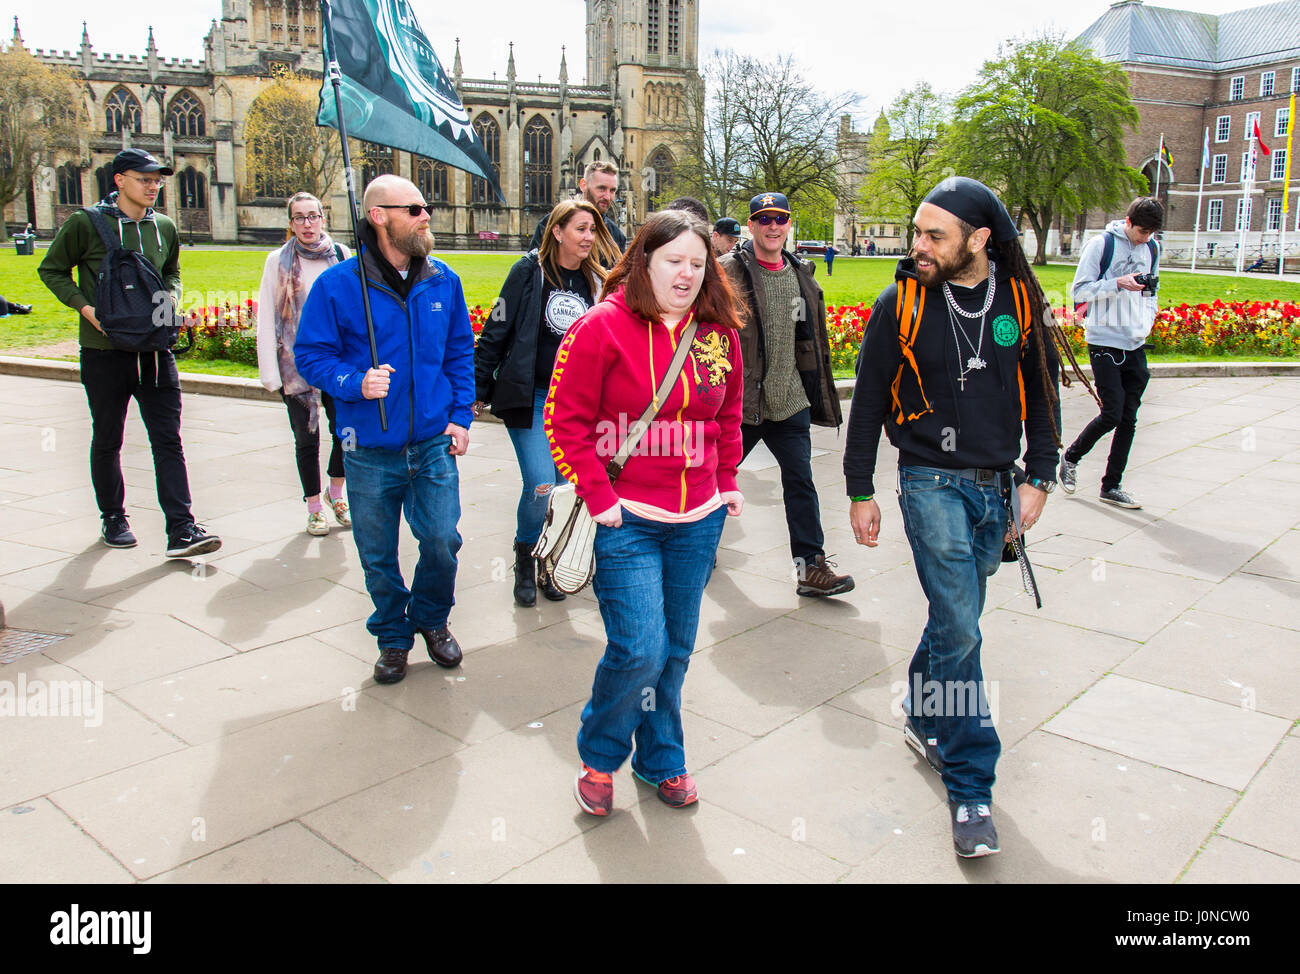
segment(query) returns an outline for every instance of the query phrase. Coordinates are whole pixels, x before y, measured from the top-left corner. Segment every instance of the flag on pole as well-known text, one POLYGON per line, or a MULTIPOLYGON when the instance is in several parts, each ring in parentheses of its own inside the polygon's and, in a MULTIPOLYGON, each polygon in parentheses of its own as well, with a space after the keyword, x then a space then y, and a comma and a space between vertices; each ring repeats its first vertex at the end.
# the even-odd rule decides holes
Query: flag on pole
POLYGON ((1205 130, 1203 146, 1202 169, 1208 168, 1211 164, 1210 145, 1208 134, 1208 126, 1205 130))
POLYGON ((1172 169, 1173 161, 1172 155, 1167 144, 1164 141, 1162 136, 1161 149, 1162 160, 1172 169))
POLYGON ((1296 98, 1293 90, 1290 100, 1288 118, 1287 141, 1287 150, 1283 183, 1283 210, 1284 218, 1283 223, 1285 227, 1285 216, 1289 211, 1289 192, 1291 173, 1292 151, 1291 153, 1293 135, 1295 127, 1295 118, 1296 98))
MULTIPOLYGON (((335 51, 324 37, 326 60, 336 59, 342 76, 342 115, 349 136, 411 152, 449 165, 486 180, 498 198, 505 202, 496 172, 452 84, 422 29, 408 0, 330 0, 335 51)), ((335 94, 328 76, 321 86, 317 125, 338 128, 335 94)))
POLYGON ((1254 119, 1254 138, 1263 154, 1267 156, 1271 154, 1271 149, 1263 142, 1259 126, 1258 119, 1254 119))

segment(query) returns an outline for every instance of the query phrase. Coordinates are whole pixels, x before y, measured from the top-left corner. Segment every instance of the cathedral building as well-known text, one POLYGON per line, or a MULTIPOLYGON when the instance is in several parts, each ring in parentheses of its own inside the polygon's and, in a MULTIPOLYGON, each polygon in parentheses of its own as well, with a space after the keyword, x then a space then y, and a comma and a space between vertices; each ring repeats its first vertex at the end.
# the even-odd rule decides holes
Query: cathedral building
MULTIPOLYGON (((512 45, 499 77, 466 77, 456 41, 451 78, 497 171, 506 202, 497 201, 484 182, 454 168, 381 145, 363 143, 351 163, 365 181, 382 172, 409 177, 436 207, 431 223, 440 248, 491 247, 522 249, 538 219, 575 189, 587 163, 597 160, 613 161, 621 171, 616 218, 629 235, 654 207, 656 191, 676 164, 690 91, 699 84, 697 0, 586 0, 586 79, 570 84, 567 53, 561 48, 555 82, 530 82, 517 76, 512 45)), ((69 70, 84 84, 93 133, 79 151, 55 152, 46 170, 3 214, 12 228, 31 223, 47 239, 75 208, 91 204, 112 190, 111 160, 125 145, 146 149, 177 170, 165 183, 157 207, 175 220, 184 240, 224 243, 277 243, 285 238, 284 196, 264 196, 265 181, 248 179, 243 119, 277 74, 291 70, 319 82, 323 72, 319 5, 309 0, 221 0, 221 19, 212 21, 201 61, 161 57, 151 27, 143 54, 96 53, 85 25, 77 51, 33 51, 43 63, 69 70)), ((327 204, 331 232, 348 236, 347 195, 341 175, 327 204)), ((15 17, 13 44, 24 43, 15 17)), ((445 50, 446 38, 430 38, 445 50)))

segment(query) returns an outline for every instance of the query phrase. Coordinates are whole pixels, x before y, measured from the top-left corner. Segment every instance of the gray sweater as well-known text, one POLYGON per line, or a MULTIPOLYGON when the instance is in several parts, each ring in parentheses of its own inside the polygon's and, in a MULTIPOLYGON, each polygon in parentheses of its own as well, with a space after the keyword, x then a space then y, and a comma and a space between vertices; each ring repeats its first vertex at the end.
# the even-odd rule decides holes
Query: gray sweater
POLYGON ((1085 331, 1087 344, 1131 350, 1141 347, 1152 328, 1158 308, 1157 297, 1137 291, 1127 291, 1117 288, 1116 279, 1131 274, 1146 274, 1152 270, 1152 252, 1145 243, 1134 247, 1125 233, 1126 220, 1117 220, 1110 223, 1103 234, 1090 239, 1083 248, 1072 287, 1073 301, 1088 303, 1085 331), (1105 234, 1114 237, 1114 250, 1111 262, 1104 275, 1099 274, 1105 234))

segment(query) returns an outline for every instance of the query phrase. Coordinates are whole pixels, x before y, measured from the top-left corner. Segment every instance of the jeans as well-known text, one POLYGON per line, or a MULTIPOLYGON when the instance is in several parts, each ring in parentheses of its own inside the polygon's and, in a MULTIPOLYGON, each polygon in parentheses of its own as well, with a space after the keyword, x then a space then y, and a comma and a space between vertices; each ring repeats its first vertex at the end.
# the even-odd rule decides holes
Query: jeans
POLYGON ((548 389, 535 389, 532 428, 506 428, 515 451, 521 471, 522 487, 516 514, 517 523, 515 541, 532 546, 538 540, 548 507, 549 492, 553 485, 566 482, 555 467, 543 423, 543 409, 548 389))
POLYGON ((1084 429, 1065 452, 1065 460, 1076 464, 1093 448, 1100 438, 1111 431, 1115 431, 1101 487, 1103 491, 1119 488, 1135 435, 1137 414, 1149 377, 1145 351, 1141 348, 1127 351, 1103 346, 1088 345, 1094 384, 1102 403, 1102 411, 1084 429))
MULTIPOLYGON (((287 408, 292 432, 294 437, 296 462, 305 499, 319 495, 321 491, 319 460, 319 426, 316 432, 309 431, 310 416, 308 409, 295 397, 280 393, 287 408)), ((322 411, 327 419, 332 445, 327 465, 328 477, 335 478, 344 478, 343 449, 336 430, 336 413, 334 399, 322 390, 320 396, 322 411)))
POLYGON ((581 760, 596 771, 615 773, 635 747, 633 770, 655 783, 686 773, 683 733, 680 714, 682 685, 694 646, 703 590, 710 576, 726 513, 724 506, 695 522, 671 524, 642 518, 625 510, 621 528, 598 526, 594 546, 596 569, 594 587, 607 637, 606 650, 597 668, 590 699, 583 711, 577 742, 581 760))
POLYGON ((456 527, 460 514, 457 459, 448 453, 452 437, 442 434, 399 450, 359 447, 344 453, 353 527, 352 532, 364 570, 366 587, 376 609, 367 620, 368 631, 376 637, 380 649, 411 649, 416 629, 435 631, 445 627, 454 599, 457 556, 462 541, 456 527), (403 512, 417 541, 420 553, 409 591, 402 579, 398 556, 399 520, 403 512))
POLYGON ((80 354, 81 378, 91 414, 92 431, 89 468, 97 503, 102 515, 125 514, 125 490, 120 460, 126 416, 131 399, 135 399, 150 440, 155 472, 156 492, 169 537, 193 521, 189 486, 180 433, 182 403, 177 368, 171 352, 144 353, 82 348, 80 354))
POLYGON ((998 570, 1008 515, 997 484, 979 485, 946 469, 904 466, 899 470, 899 497, 906 534, 912 548, 917 574, 930 607, 927 623, 909 667, 907 696, 903 708, 925 737, 935 737, 944 767, 942 775, 950 800, 958 802, 989 802, 1001 745, 990 717, 980 659, 982 639, 978 621, 985 603, 986 580, 998 570))
POLYGON ((823 553, 824 537, 820 520, 819 504, 811 468, 810 409, 806 408, 786 419, 779 421, 768 421, 755 425, 742 425, 743 457, 747 457, 753 448, 760 440, 766 444, 780 467, 784 503, 792 557, 802 564, 810 563, 823 553))

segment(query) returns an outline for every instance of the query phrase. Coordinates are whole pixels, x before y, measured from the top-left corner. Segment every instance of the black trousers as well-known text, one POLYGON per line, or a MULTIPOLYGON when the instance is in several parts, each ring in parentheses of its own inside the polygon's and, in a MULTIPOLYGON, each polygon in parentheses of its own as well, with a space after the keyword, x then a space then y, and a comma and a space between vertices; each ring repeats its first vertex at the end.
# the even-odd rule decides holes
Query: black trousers
POLYGON ((120 461, 126 416, 131 399, 135 399, 151 443, 158 500, 169 536, 192 521, 190 492, 180 433, 181 395, 175 359, 170 352, 144 353, 84 348, 80 350, 81 378, 90 409, 92 425, 90 460, 92 483, 101 515, 125 514, 125 490, 120 461))
POLYGON ((1120 487, 1135 434, 1137 414, 1149 377, 1145 351, 1142 347, 1129 351, 1103 346, 1088 345, 1093 375, 1093 383, 1102 402, 1102 409, 1099 415, 1089 423, 1065 452, 1065 460, 1077 464, 1095 445, 1101 437, 1114 430, 1114 435, 1105 472, 1101 484, 1102 491, 1120 487))
POLYGON ((810 409, 806 408, 782 421, 768 421, 755 425, 742 425, 743 460, 760 440, 765 443, 777 461, 781 474, 782 489, 792 557, 809 564, 818 556, 824 554, 824 536, 820 522, 819 504, 811 469, 810 409))
MULTIPOLYGON (((319 463, 319 426, 316 432, 309 431, 309 410, 295 397, 285 395, 281 389, 282 399, 286 405, 295 442, 296 462, 305 499, 322 493, 319 463)), ((336 429, 336 411, 334 399, 327 393, 321 390, 320 397, 332 440, 332 447, 327 466, 328 477, 335 478, 344 478, 343 447, 336 429)))

